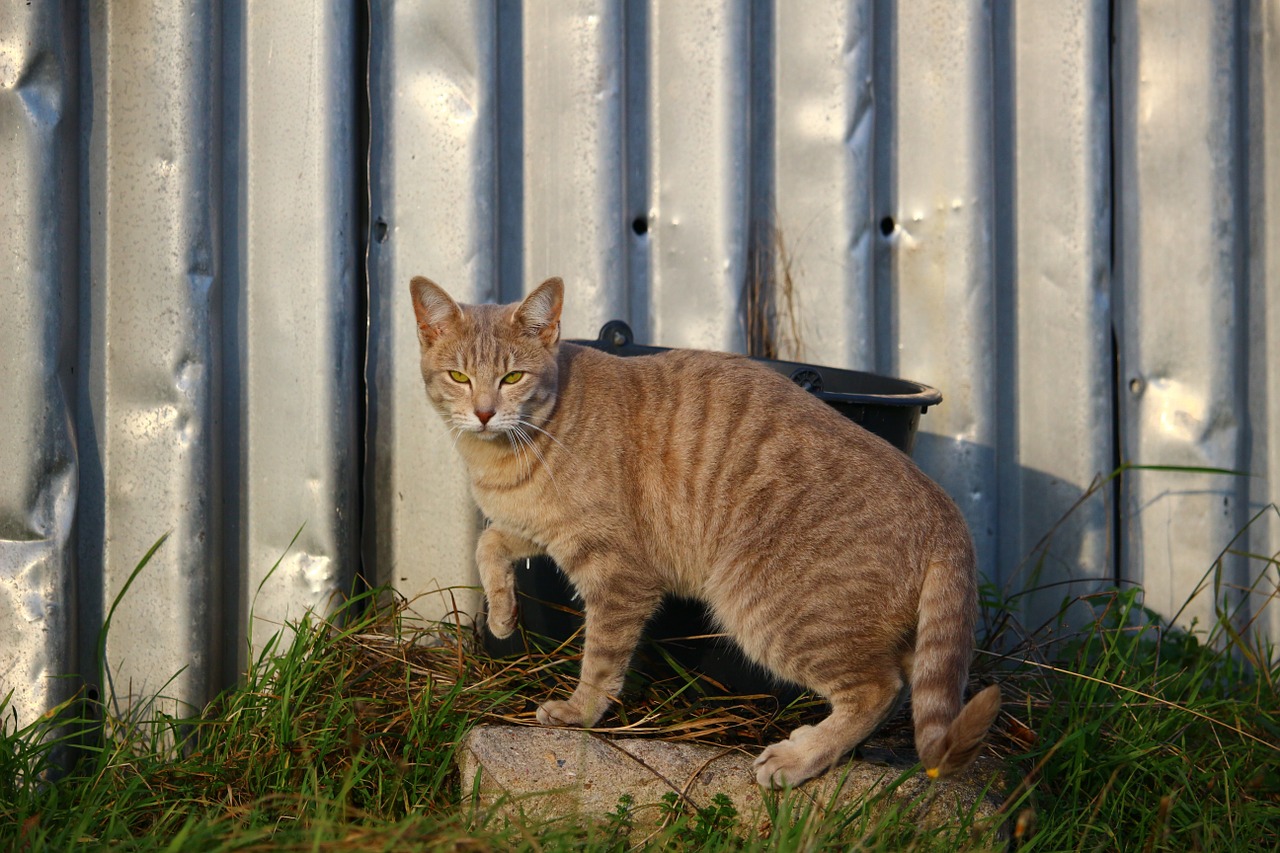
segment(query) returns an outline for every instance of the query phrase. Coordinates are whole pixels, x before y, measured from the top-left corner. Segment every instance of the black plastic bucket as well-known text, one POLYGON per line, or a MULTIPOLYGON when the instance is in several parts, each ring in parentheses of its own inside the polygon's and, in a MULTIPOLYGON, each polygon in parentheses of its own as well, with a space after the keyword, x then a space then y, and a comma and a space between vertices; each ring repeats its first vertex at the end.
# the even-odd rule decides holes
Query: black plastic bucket
MULTIPOLYGON (((729 638, 713 636, 718 632, 704 604, 674 597, 668 598, 646 628, 646 639, 632 666, 654 679, 673 673, 668 658, 680 667, 701 677, 709 693, 772 694, 788 700, 797 694, 796 688, 778 682, 748 660, 729 638)), ((757 358, 759 362, 788 377, 851 420, 909 454, 912 448, 920 416, 943 399, 939 391, 919 383, 862 372, 791 362, 757 358)), ((500 641, 483 628, 484 647, 495 656, 521 655, 532 647, 549 651, 582 629, 581 604, 573 600, 572 586, 549 558, 528 560, 529 566, 516 566, 521 631, 500 641)), ((659 353, 668 349, 634 344, 631 328, 621 321, 609 321, 595 341, 569 341, 624 357, 659 353)))

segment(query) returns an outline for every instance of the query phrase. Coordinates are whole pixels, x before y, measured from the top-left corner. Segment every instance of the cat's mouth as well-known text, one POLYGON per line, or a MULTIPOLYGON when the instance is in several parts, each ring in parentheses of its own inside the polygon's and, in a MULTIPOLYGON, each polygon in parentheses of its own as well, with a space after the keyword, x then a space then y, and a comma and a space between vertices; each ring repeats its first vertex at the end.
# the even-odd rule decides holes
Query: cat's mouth
POLYGON ((508 430, 504 424, 491 422, 487 424, 479 423, 468 424, 468 428, 472 435, 483 440, 493 440, 503 437, 508 430))

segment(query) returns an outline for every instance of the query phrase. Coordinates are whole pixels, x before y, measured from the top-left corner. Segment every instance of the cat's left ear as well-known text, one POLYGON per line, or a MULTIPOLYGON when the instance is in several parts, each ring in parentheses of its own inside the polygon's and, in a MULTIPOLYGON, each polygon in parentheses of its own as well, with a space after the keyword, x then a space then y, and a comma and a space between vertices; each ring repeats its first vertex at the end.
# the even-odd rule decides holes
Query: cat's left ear
POLYGON ((559 277, 553 277, 545 281, 524 299, 515 312, 514 321, 531 334, 536 334, 547 347, 555 345, 560 339, 560 318, 563 300, 563 282, 559 277))

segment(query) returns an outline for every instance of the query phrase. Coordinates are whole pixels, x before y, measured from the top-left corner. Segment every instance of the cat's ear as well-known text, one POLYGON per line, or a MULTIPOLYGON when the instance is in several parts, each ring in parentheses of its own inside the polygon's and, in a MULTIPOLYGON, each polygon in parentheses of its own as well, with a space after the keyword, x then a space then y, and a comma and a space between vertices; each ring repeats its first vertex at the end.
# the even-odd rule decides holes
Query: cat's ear
POLYGON ((417 276, 412 279, 410 287, 417 323, 419 339, 423 347, 429 347, 435 342, 446 327, 461 318, 461 309, 443 289, 425 277, 417 276))
POLYGON ((560 278, 554 277, 545 281, 524 299, 515 312, 514 321, 529 333, 537 335, 546 346, 554 346, 560 339, 560 318, 563 300, 563 284, 560 278))

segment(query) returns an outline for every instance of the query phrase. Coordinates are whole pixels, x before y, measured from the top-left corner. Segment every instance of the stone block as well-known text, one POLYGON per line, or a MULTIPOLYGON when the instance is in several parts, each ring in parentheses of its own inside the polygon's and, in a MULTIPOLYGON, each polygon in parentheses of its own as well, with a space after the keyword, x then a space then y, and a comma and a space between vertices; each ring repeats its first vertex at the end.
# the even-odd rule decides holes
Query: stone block
MULTIPOLYGON (((633 738, 616 738, 595 732, 537 727, 485 725, 471 731, 458 754, 463 792, 469 792, 478 779, 479 804, 513 818, 555 819, 573 815, 599 819, 615 811, 623 795, 630 795, 633 830, 644 832, 658 827, 666 811, 660 805, 664 795, 673 791, 691 809, 709 808, 717 792, 729 797, 745 832, 768 823, 765 798, 777 795, 759 789, 751 765, 759 750, 633 738)), ((869 747, 858 757, 797 788, 797 795, 808 798, 819 812, 883 793, 878 808, 895 804, 910 810, 911 819, 924 826, 937 826, 973 809, 977 819, 995 820, 1001 799, 989 790, 997 762, 981 759, 965 773, 933 782, 920 772, 901 778, 912 766, 914 756, 899 749, 869 747)))

